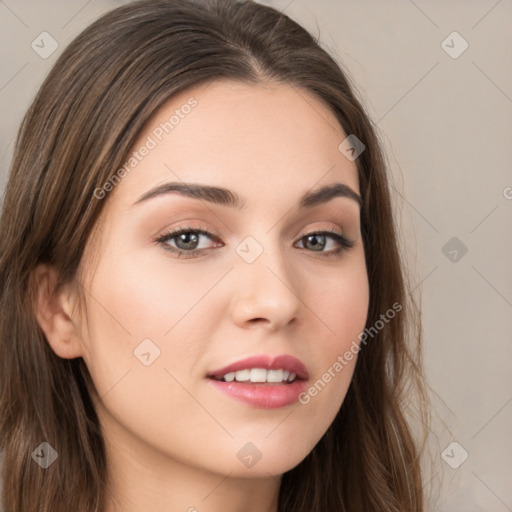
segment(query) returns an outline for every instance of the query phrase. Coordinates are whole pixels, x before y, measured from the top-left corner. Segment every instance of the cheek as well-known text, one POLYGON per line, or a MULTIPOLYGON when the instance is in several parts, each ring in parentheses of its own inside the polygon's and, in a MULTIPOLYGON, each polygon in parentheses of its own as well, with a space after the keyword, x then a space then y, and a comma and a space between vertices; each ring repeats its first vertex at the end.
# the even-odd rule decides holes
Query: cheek
POLYGON ((305 286, 308 292, 306 301, 321 324, 321 345, 324 358, 322 362, 326 364, 338 355, 346 350, 364 329, 367 317, 369 304, 369 286, 365 262, 362 247, 356 247, 353 253, 348 254, 345 260, 337 267, 331 267, 307 276, 305 286))
POLYGON ((321 330, 314 353, 317 371, 310 381, 310 386, 298 401, 307 408, 311 408, 311 414, 318 414, 322 419, 325 430, 329 426, 342 404, 352 378, 360 348, 360 335, 364 330, 367 318, 369 303, 369 287, 363 251, 361 250, 347 258, 346 265, 341 265, 336 272, 332 271, 329 279, 324 276, 316 287, 309 285, 314 294, 314 312, 321 322, 321 330))
POLYGON ((106 299, 136 332, 145 335, 151 333, 161 336, 178 326, 179 322, 201 302, 207 293, 219 279, 219 271, 212 272, 211 265, 179 261, 176 257, 167 256, 163 249, 159 250, 155 248, 150 254, 134 251, 130 254, 118 256, 114 269, 110 271, 112 283, 106 299))
POLYGON ((115 424, 121 424, 151 444, 165 439, 164 447, 180 446, 182 433, 212 430, 211 418, 204 413, 186 390, 191 389, 191 372, 209 340, 215 318, 204 304, 208 303, 205 294, 219 279, 210 272, 198 273, 189 266, 190 272, 179 271, 178 264, 170 264, 165 257, 151 261, 134 253, 118 254, 114 257, 105 253, 96 271, 88 299, 88 351, 86 361, 97 391, 103 402, 101 411, 116 419, 115 424), (187 417, 194 417, 194 429, 190 427, 187 417), (176 409, 184 415, 176 416, 176 409))
POLYGON ((208 296, 207 292, 214 287, 219 278, 218 273, 209 271, 200 266, 174 262, 161 255, 155 258, 148 258, 144 253, 116 251, 115 256, 105 252, 95 273, 88 300, 88 360, 106 387, 128 369, 137 369, 141 366, 140 355, 150 353, 151 367, 167 368, 172 371, 188 365, 190 369, 212 332, 212 324, 219 317, 211 310, 215 300, 215 292, 208 296))

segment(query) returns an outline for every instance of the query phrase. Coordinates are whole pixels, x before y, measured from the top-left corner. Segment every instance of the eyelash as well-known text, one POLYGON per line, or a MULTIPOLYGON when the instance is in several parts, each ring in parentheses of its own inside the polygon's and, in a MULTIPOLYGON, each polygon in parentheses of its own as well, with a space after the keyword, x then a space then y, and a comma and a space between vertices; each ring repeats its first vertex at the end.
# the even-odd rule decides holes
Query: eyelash
MULTIPOLYGON (((175 238, 182 234, 189 233, 204 235, 213 240, 218 238, 206 230, 201 228, 195 228, 186 226, 166 232, 154 241, 162 245, 164 249, 177 255, 177 257, 190 258, 204 253, 207 249, 198 249, 187 251, 179 249, 169 246, 166 242, 175 238)), ((329 258, 337 258, 341 257, 342 253, 348 250, 354 246, 354 242, 350 240, 344 235, 333 229, 326 229, 319 231, 313 231, 302 236, 298 241, 301 241, 311 235, 326 235, 331 237, 339 244, 339 248, 326 252, 322 251, 319 253, 329 258)))

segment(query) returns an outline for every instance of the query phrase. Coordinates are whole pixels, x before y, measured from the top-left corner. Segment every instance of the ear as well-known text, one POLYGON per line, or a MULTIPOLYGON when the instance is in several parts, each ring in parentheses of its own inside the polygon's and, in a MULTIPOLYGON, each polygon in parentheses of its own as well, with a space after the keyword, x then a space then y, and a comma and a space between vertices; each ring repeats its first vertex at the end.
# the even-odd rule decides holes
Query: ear
POLYGON ((33 271, 32 277, 33 305, 35 316, 49 343, 54 352, 59 356, 66 359, 70 359, 82 356, 83 354, 79 327, 73 322, 72 313, 76 297, 72 290, 70 285, 64 285, 57 289, 59 273, 51 266, 47 264, 39 264, 33 271))

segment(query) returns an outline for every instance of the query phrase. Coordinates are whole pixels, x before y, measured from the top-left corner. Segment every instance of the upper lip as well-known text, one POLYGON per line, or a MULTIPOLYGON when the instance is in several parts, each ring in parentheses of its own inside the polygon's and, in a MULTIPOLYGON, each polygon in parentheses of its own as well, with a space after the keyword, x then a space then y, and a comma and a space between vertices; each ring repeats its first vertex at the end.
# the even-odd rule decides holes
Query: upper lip
POLYGON ((276 370, 280 369, 287 370, 296 374, 297 378, 303 380, 307 380, 309 376, 305 365, 298 359, 293 356, 284 354, 279 356, 267 355, 258 355, 242 359, 220 369, 208 373, 206 377, 215 378, 221 378, 228 373, 253 368, 262 368, 268 370, 276 370))

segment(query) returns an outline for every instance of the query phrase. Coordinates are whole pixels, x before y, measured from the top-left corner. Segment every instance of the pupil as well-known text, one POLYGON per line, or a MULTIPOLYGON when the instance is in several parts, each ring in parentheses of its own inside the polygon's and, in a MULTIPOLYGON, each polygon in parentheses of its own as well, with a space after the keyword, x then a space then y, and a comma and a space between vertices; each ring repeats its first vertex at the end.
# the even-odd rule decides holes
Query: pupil
MULTIPOLYGON (((183 242, 187 245, 191 243, 193 244, 191 245, 197 244, 197 240, 198 238, 197 234, 189 233, 184 233, 186 234, 181 234, 178 238, 179 242, 183 242), (187 243, 187 238, 193 238, 192 242, 188 241, 187 243)), ((187 246, 183 248, 190 249, 194 247, 192 247, 187 246)))
POLYGON ((308 243, 313 239, 321 238, 324 239, 324 241, 320 243, 320 244, 316 242, 312 243, 312 248, 314 249, 318 247, 319 246, 321 246, 321 250, 325 244, 325 237, 324 235, 310 235, 308 236, 307 237, 307 241, 308 243))

